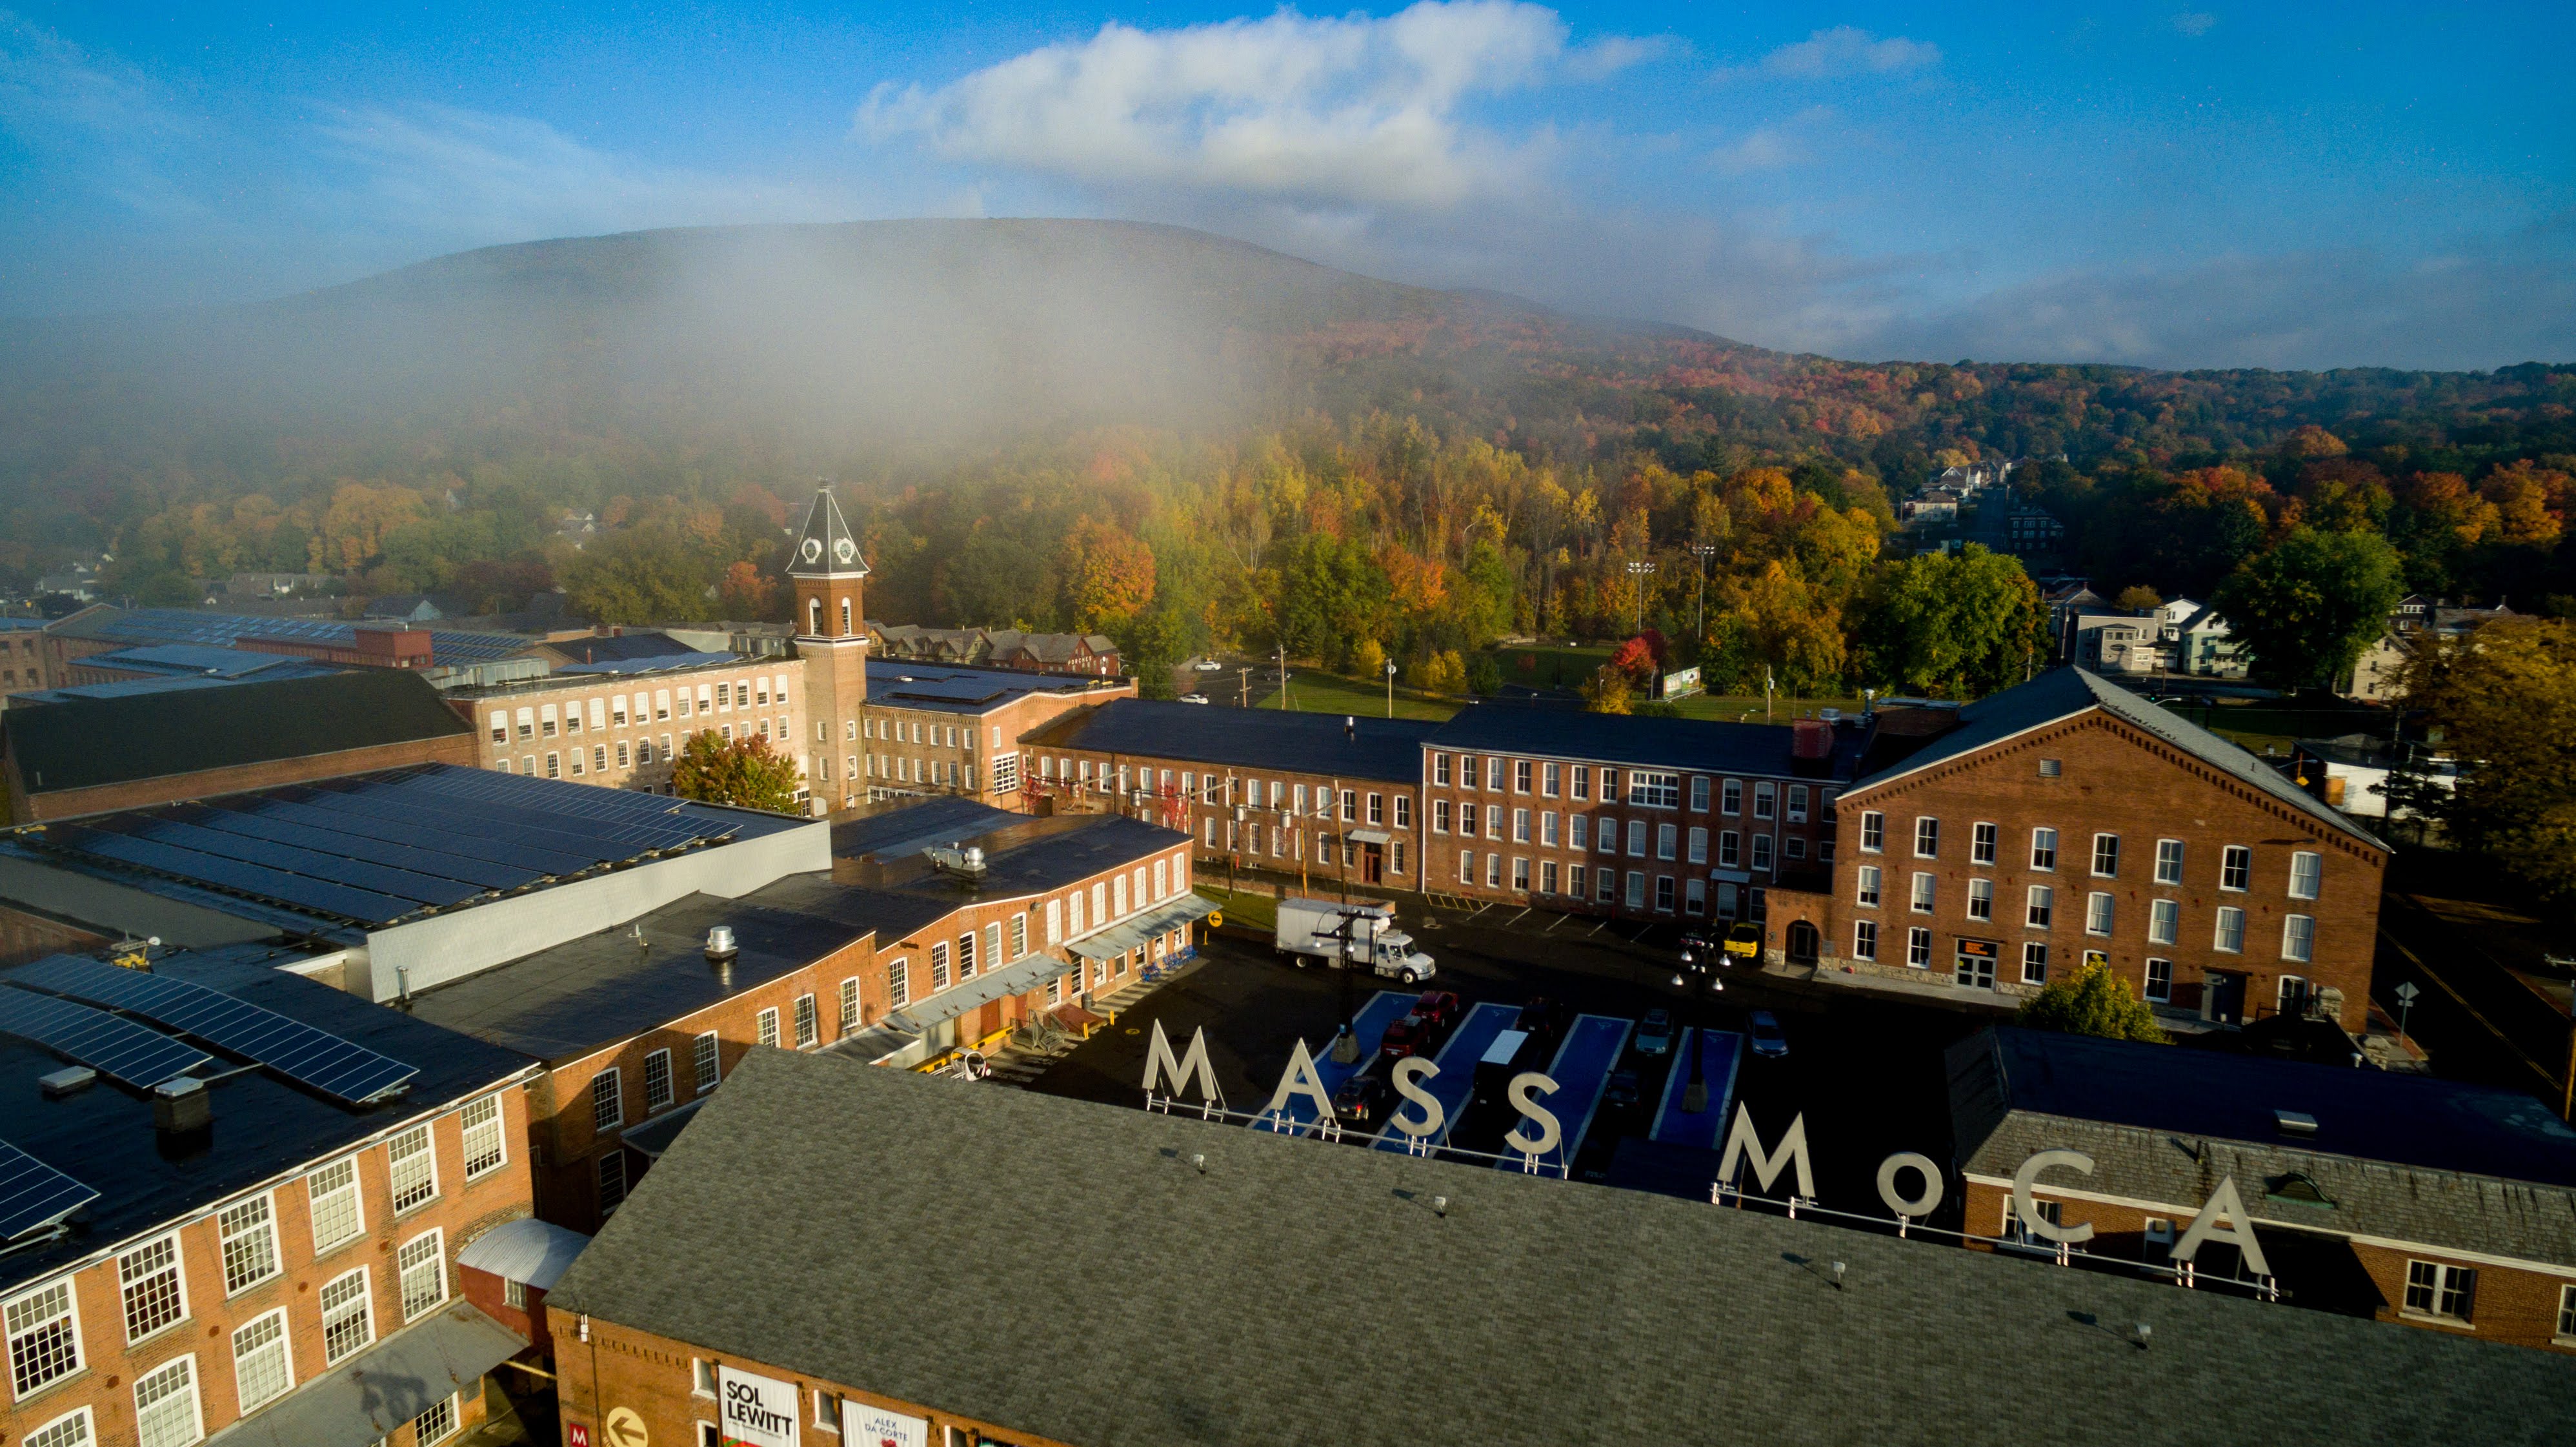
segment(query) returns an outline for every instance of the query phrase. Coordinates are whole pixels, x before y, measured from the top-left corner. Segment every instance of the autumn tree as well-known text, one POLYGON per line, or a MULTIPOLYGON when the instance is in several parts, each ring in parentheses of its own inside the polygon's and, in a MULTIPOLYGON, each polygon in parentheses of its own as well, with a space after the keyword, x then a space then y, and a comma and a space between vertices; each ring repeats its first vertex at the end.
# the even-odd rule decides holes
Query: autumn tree
POLYGON ((2323 533, 2303 527, 2294 529, 2273 547, 2242 565, 2220 584, 2213 597, 2258 681, 2281 687, 2333 686, 2348 678, 2361 653, 2384 633, 2387 617, 2404 592, 2399 557, 2384 537, 2355 533, 2323 533))
POLYGON ((576 615, 602 623, 633 624, 694 619, 703 616, 711 602, 713 562, 708 550, 670 525, 647 523, 603 535, 569 558, 564 579, 569 606, 576 615))
POLYGON ((672 785, 678 797, 777 813, 797 813, 798 774, 794 760, 773 751, 768 736, 751 733, 728 741, 712 728, 688 736, 673 766, 672 785))
POLYGON ((2455 841, 2496 861, 2527 886, 2562 905, 2576 904, 2576 745, 2576 622, 2560 619, 2505 618, 2489 622, 2462 637, 2417 634, 2401 675, 2406 701, 2442 732, 2444 748, 2458 758, 2462 770, 2456 789, 2437 809, 2455 841))
POLYGON ((2113 605, 2123 611, 2139 614, 2149 613, 2161 607, 2164 600, 2152 587, 2141 585, 2130 585, 2119 592, 2113 605))
POLYGON ((750 561, 736 561, 729 566, 719 587, 719 601, 725 617, 746 620, 769 620, 775 618, 785 591, 777 577, 750 561))
POLYGON ((1873 675, 1901 691, 1938 697, 1975 698, 2020 682, 2043 643, 2045 614, 2035 585, 2017 560, 1969 543, 1957 552, 1921 554, 1886 569, 1871 600, 1863 630, 1873 675))
POLYGON ((1077 627, 1091 632, 1134 617, 1153 599, 1156 583, 1156 561, 1153 552, 1132 534, 1112 522, 1086 516, 1077 522, 1064 543, 1062 569, 1077 627))
POLYGON ((2029 1028, 2152 1043, 2170 1043, 2169 1035, 2156 1020, 2152 1009, 2132 992, 2127 980, 2101 961, 2091 961, 2054 980, 2020 1006, 2014 1023, 2029 1028))
POLYGON ((1612 664, 1603 664, 1580 689, 1588 712, 1623 715, 1631 713, 1634 706, 1634 690, 1629 675, 1612 664))

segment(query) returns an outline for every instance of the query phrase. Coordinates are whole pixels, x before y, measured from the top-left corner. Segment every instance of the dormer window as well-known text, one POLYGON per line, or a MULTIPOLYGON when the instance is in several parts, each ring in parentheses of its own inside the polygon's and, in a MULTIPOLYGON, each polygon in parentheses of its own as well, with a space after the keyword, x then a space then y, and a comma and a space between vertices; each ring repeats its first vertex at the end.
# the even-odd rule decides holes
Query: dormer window
POLYGON ((2303 1172, 2291 1172, 2274 1178, 2267 1182, 2266 1197, 2272 1200, 2327 1208, 2332 1209, 2336 1204, 2309 1175, 2303 1172))

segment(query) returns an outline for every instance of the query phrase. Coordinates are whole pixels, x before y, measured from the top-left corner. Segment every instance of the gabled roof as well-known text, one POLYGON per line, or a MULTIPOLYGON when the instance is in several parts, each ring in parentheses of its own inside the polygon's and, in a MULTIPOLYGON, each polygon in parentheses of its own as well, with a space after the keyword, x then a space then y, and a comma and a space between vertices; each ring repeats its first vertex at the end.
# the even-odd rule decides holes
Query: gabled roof
POLYGON ((819 488, 792 551, 788 571, 792 576, 815 577, 864 577, 869 571, 854 535, 829 487, 819 488))
POLYGON ((1959 727, 1936 738, 1890 766, 1856 781, 1844 794, 1848 798, 2037 729, 2097 709, 2135 727, 2291 807, 2379 850, 2388 846, 2344 816, 2298 788, 2241 747, 2081 668, 2065 665, 1963 708, 1959 727))

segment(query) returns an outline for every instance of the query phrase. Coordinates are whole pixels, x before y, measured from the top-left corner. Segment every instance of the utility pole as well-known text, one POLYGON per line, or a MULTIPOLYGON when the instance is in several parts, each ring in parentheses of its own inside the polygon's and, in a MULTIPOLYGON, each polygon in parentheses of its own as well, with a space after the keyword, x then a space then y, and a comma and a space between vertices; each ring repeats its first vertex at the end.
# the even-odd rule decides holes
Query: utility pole
POLYGON ((1290 711, 1288 671, 1284 660, 1284 640, 1278 647, 1277 654, 1280 705, 1281 711, 1290 711))
POLYGON ((1386 683, 1387 696, 1386 705, 1386 717, 1392 720, 1392 689, 1398 671, 1397 665, 1390 659, 1383 667, 1386 683))
POLYGON ((1765 691, 1765 707, 1766 723, 1773 722, 1772 698, 1774 687, 1774 679, 1773 670, 1766 664, 1765 691))
POLYGON ((1239 677, 1239 706, 1243 707, 1248 709, 1248 681, 1250 669, 1246 666, 1238 669, 1239 677))

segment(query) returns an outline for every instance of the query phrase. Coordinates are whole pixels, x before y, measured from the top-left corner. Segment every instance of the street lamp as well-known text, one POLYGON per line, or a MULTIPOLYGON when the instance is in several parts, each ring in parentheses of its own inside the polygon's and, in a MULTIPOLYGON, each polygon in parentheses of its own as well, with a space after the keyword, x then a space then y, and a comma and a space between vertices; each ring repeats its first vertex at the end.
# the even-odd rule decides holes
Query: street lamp
POLYGON ((1625 563, 1625 570, 1636 582, 1635 604, 1632 636, 1642 633, 1642 605, 1645 592, 1644 579, 1655 574, 1658 566, 1654 561, 1631 561, 1625 563))
POLYGON ((1386 717, 1392 720, 1392 689, 1398 670, 1397 665, 1390 659, 1383 666, 1387 692, 1386 717))

